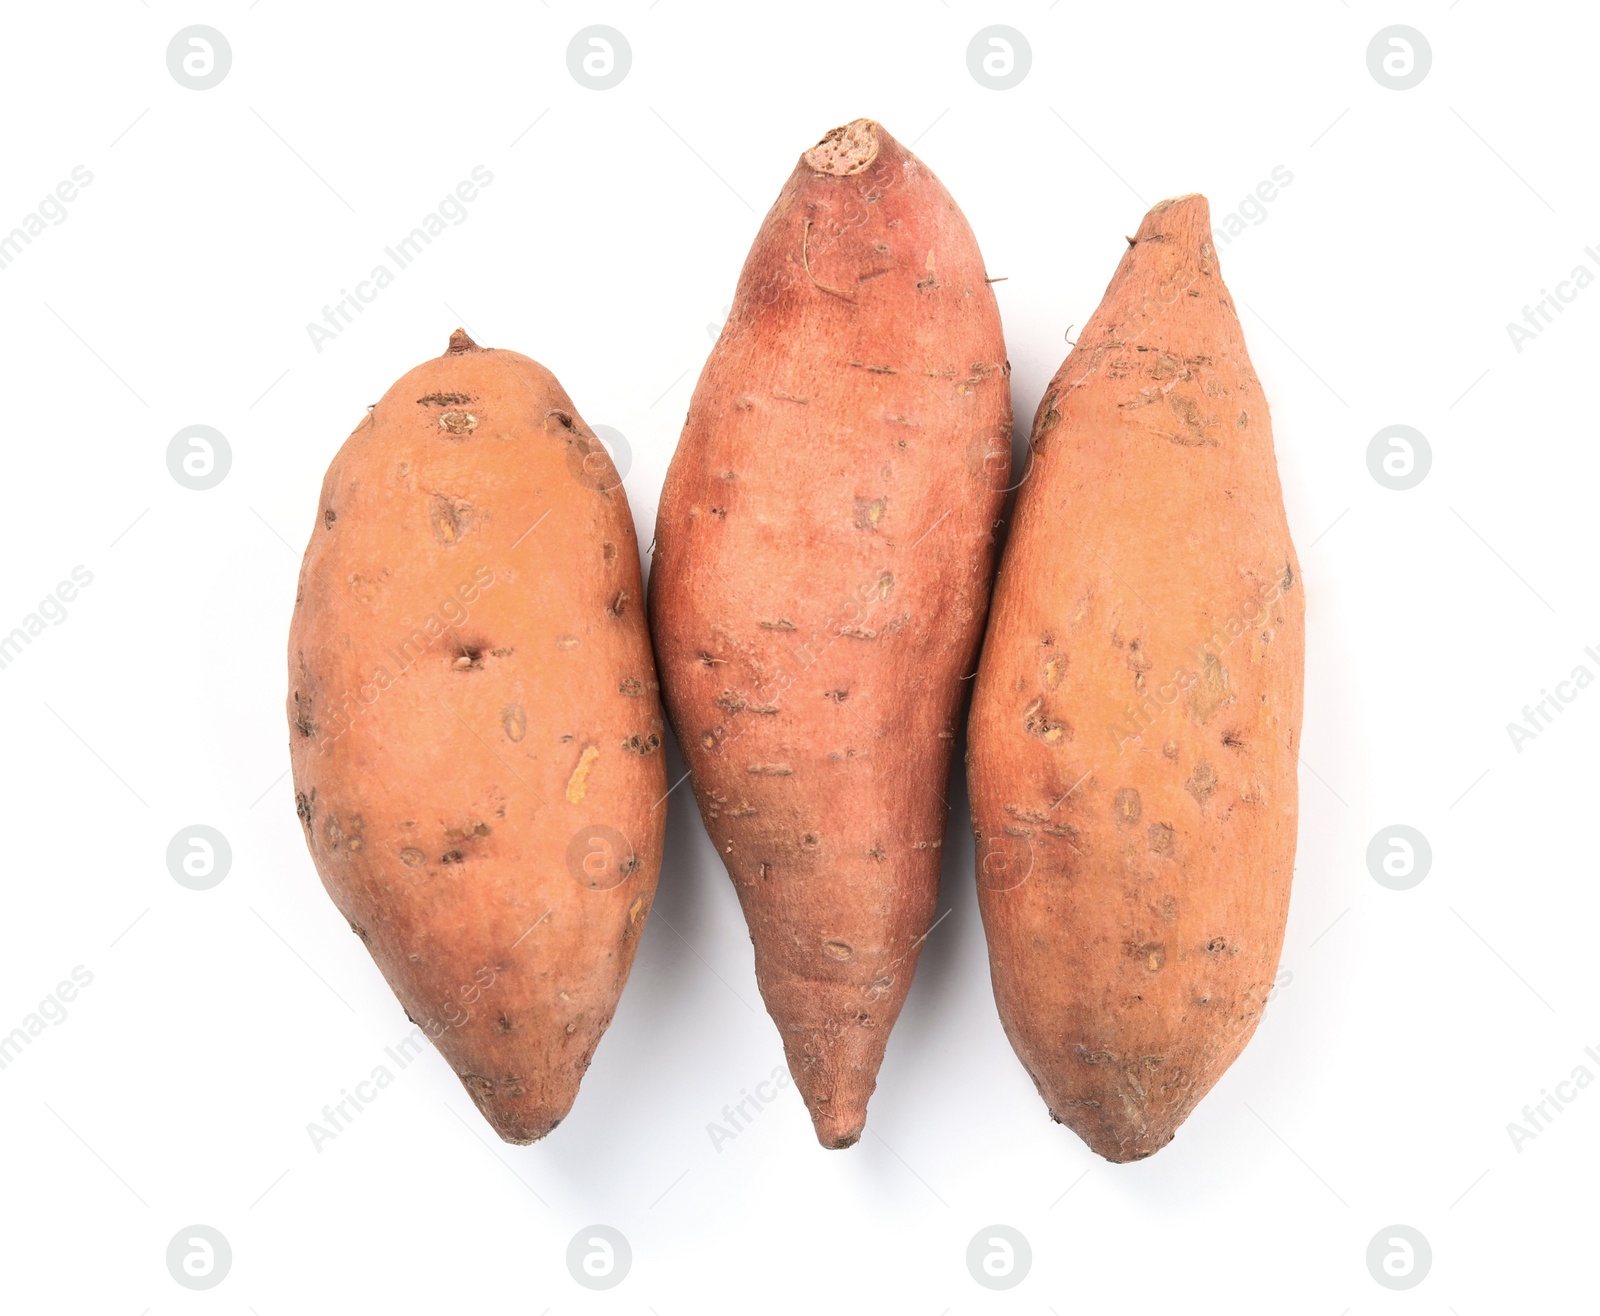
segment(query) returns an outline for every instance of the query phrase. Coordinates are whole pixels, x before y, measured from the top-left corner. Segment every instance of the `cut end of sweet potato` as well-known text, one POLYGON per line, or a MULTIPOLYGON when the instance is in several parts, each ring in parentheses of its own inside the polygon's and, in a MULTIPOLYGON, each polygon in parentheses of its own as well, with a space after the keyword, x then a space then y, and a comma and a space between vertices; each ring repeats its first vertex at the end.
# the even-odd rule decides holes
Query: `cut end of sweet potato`
POLYGON ((447 355, 464 353, 470 351, 479 351, 484 350, 468 335, 464 329, 458 327, 450 336, 447 355))
POLYGON ((803 154, 803 161, 816 173, 842 177, 860 173, 872 165, 879 152, 879 126, 875 121, 863 118, 833 129, 815 146, 803 154))

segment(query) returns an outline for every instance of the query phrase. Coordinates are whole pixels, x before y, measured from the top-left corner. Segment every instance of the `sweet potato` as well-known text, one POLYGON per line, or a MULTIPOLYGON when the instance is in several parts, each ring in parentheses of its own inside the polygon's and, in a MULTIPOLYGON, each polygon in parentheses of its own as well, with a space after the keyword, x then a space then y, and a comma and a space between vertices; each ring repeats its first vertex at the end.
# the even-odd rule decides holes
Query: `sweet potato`
POLYGON ((401 377, 351 435, 330 465, 300 579, 289 645, 291 752, 298 813, 326 891, 370 952, 413 1021, 434 1042, 500 1137, 521 1144, 543 1137, 565 1116, 620 997, 657 885, 665 815, 664 729, 644 614, 637 544, 626 496, 610 459, 550 372, 516 352, 482 349, 457 330, 446 353, 401 377))
POLYGON ((1273 982, 1287 914, 1296 838, 1297 752, 1302 703, 1304 595, 1282 505, 1268 410, 1213 249, 1206 199, 1194 195, 1159 204, 1144 218, 1100 304, 1040 402, 1031 439, 1032 470, 1022 484, 1000 571, 969 722, 969 781, 977 846, 979 892, 999 1017, 1053 1115, 1110 1161, 1135 1160, 1159 1150, 1250 1039, 1273 982))
POLYGON ((999 316, 975 239, 953 200, 925 166, 875 122, 858 119, 805 152, 764 221, 744 266, 729 317, 699 380, 661 498, 650 589, 651 619, 669 715, 684 751, 703 818, 737 890, 754 943, 757 980, 821 1143, 839 1149, 859 1139, 890 1029, 899 1014, 935 910, 953 737, 988 603, 995 526, 1009 469, 1010 388, 999 316))

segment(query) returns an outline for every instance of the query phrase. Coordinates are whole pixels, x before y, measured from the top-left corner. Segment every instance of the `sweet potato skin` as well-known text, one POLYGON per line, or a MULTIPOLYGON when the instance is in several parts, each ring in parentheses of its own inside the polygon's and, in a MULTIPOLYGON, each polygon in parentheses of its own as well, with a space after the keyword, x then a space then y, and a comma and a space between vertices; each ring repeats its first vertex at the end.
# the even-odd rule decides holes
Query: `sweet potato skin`
POLYGON ((538 363, 510 351, 480 349, 458 330, 447 353, 400 378, 344 444, 329 468, 302 570, 289 641, 291 755, 298 813, 323 886, 368 949, 410 1017, 438 1047, 495 1131, 509 1143, 540 1139, 566 1115, 628 975, 658 880, 666 806, 662 715, 644 615, 637 545, 626 497, 610 460, 554 377, 538 363))
POLYGON ((995 595, 970 717, 968 753, 979 889, 997 1005, 1008 1036, 1054 1116, 1111 1161, 1135 1160, 1159 1150, 1250 1039, 1273 982, 1286 920, 1295 848, 1304 643, 1303 588, 1283 509, 1267 407, 1212 247, 1206 200, 1196 195, 1161 204, 1147 215, 1095 313, 1042 399, 995 595))
POLYGON ((996 304, 972 232, 940 182, 879 125, 859 119, 802 156, 749 251, 728 321, 701 375, 661 498, 650 588, 652 627, 669 710, 706 825, 734 883, 753 939, 758 983, 823 1146, 847 1147, 859 1138, 884 1051, 935 911, 954 731, 986 611, 996 525, 1010 461, 1009 373, 996 304))

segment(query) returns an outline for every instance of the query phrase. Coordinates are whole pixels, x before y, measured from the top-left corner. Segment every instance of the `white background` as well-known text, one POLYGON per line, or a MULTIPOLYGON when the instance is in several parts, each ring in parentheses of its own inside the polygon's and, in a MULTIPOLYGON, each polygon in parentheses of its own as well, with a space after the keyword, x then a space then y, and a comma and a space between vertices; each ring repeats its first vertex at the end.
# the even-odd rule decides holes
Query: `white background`
POLYGON ((0 1035, 18 1025, 80 964, 94 981, 1 1072, 0 1302, 18 1312, 709 1311, 1503 1313, 1589 1306, 1600 1091, 1589 1087, 1518 1150, 1506 1126, 1600 1048, 1594 950, 1596 688, 1518 753, 1505 727, 1600 645, 1594 582, 1596 288, 1518 353, 1505 327, 1600 245, 1592 131, 1596 18, 1577 6, 1457 4, 841 4, 375 4, 110 2, 7 7, 1 234, 82 164, 94 180, 0 275, 8 464, 2 634, 81 564, 94 580, 0 675, 8 838, 0 935, 0 1035), (630 985, 568 1121, 539 1146, 500 1146, 431 1050, 320 1152, 305 1129, 410 1029, 376 969, 318 885, 286 780, 285 634, 323 468, 366 407, 456 328, 546 362, 591 421, 621 431, 642 547, 690 392, 757 224, 802 149, 856 115, 878 117, 941 176, 977 232, 1001 302, 1022 428, 1150 202, 1198 189, 1219 222, 1280 165, 1294 180, 1221 255, 1268 398, 1310 612, 1300 852, 1279 990, 1252 1045, 1163 1152, 1142 1164, 1108 1166, 1050 1119, 998 1027, 974 897, 965 791, 954 781, 941 908, 858 1148, 824 1153, 792 1088, 719 1149, 707 1127, 782 1062, 736 902, 684 787, 674 794, 659 896, 630 985), (479 164, 494 175, 477 202, 334 341, 316 351, 305 328, 479 164), (199 1222, 228 1237, 233 1267, 219 1288, 193 1294, 167 1274, 168 1239, 199 1222), (567 1273, 568 1240, 596 1222, 627 1235, 633 1269, 615 1290, 591 1293, 567 1273), (968 1240, 998 1222, 1031 1241, 1032 1272, 1010 1292, 988 1292, 967 1273, 968 1240), (198 822, 230 839, 232 869, 212 891, 184 890, 166 870, 168 840, 198 822), (1422 1231, 1434 1256, 1421 1286, 1391 1293, 1368 1274, 1368 1240, 1396 1222, 1422 1231), (168 440, 192 423, 221 429, 233 453, 226 480, 196 493, 168 475, 168 440), (1393 822, 1420 828, 1434 851, 1425 881, 1393 892, 1368 873, 1367 844, 1393 822), (1393 22, 1424 32, 1434 63, 1418 87, 1390 91, 1367 70, 1368 41, 1393 22), (1395 493, 1368 473, 1367 443, 1391 423, 1426 434, 1433 465, 1420 486, 1395 493), (625 34, 633 67, 615 89, 592 91, 567 72, 568 40, 594 22, 625 34), (166 68, 168 41, 192 22, 225 34, 233 67, 213 90, 182 87, 166 68), (996 92, 968 73, 967 42, 992 22, 1024 33, 1033 65, 1018 87, 996 92))

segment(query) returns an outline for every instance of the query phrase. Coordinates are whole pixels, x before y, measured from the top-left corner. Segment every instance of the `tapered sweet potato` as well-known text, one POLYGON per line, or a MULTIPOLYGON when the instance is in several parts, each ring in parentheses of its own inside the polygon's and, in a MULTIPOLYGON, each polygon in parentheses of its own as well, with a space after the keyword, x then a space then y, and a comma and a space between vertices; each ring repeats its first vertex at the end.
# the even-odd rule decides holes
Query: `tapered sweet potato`
POLYGON ((995 525, 1009 469, 1009 372, 996 305, 975 239, 953 200, 923 164, 872 120, 855 120, 805 153, 764 221, 744 266, 728 320, 699 380, 661 498, 651 581, 651 619, 668 707, 707 827, 735 885, 754 941, 757 979, 823 1146, 847 1147, 859 1138, 882 1058, 935 910, 953 735, 988 603, 995 525))
POLYGON ((1055 1117, 1111 1161, 1135 1160, 1160 1149, 1250 1039, 1272 984, 1284 932, 1295 848, 1303 657, 1303 592, 1283 510, 1268 411, 1212 246, 1206 200, 1195 195, 1159 204, 1145 218, 1096 312, 1043 397, 1032 434, 1032 471, 1022 485, 997 584, 969 722, 969 781, 977 840, 979 896, 999 1013, 1010 1040, 1055 1117))
POLYGON ((333 901, 367 947, 411 1018, 433 1041, 502 1139, 523 1144, 541 1138, 565 1116, 623 989, 657 884, 666 807, 661 709, 644 615, 637 544, 625 493, 610 459, 549 371, 515 352, 480 349, 458 330, 445 354, 400 378, 345 443, 329 468, 300 580, 289 644, 291 751, 297 806, 315 864, 333 901))

